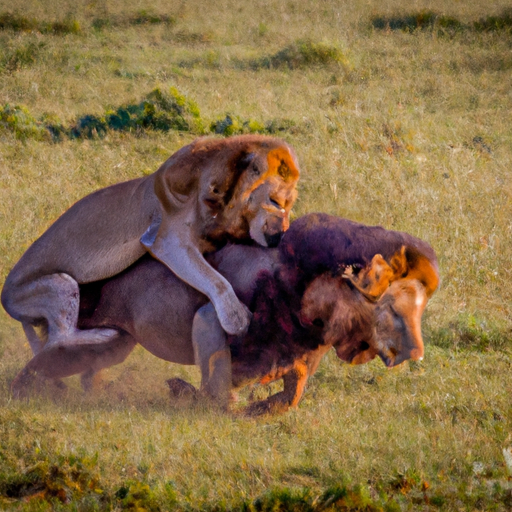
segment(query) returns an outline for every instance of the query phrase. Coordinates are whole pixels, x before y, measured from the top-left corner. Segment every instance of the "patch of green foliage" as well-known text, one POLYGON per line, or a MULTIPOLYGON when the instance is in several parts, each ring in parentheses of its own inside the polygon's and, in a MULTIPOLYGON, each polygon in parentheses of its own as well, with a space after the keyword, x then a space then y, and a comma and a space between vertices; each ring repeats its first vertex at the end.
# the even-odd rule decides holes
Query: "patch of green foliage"
POLYGON ((39 32, 45 34, 54 34, 58 35, 71 34, 77 34, 81 32, 81 28, 80 24, 77 20, 69 18, 63 20, 53 21, 41 21, 35 18, 31 18, 17 13, 8 12, 0 13, 0 30, 10 30, 18 32, 39 32))
POLYGON ((264 124, 254 119, 244 120, 238 116, 228 113, 225 117, 212 122, 210 125, 210 132, 227 136, 251 133, 258 133, 276 135, 284 132, 295 133, 299 130, 295 121, 288 119, 276 119, 268 121, 264 124))
POLYGON ((345 486, 332 486, 320 495, 316 495, 308 489, 299 489, 281 488, 273 489, 251 502, 242 504, 239 509, 245 512, 265 512, 282 511, 305 512, 333 511, 346 512, 354 511, 369 512, 380 512, 384 510, 392 510, 399 506, 391 499, 386 499, 386 503, 379 499, 375 500, 369 496, 368 489, 362 486, 355 486, 350 488, 345 486))
POLYGON ((115 496, 116 500, 123 510, 132 510, 137 511, 144 510, 150 512, 158 512, 162 509, 159 503, 158 497, 149 484, 142 482, 133 480, 127 482, 115 492, 115 496))
POLYGON ((39 140, 51 140, 58 141, 65 137, 74 138, 92 138, 105 136, 109 130, 122 131, 134 131, 150 129, 162 131, 176 130, 202 134, 205 130, 197 104, 183 95, 176 88, 171 87, 167 93, 157 87, 139 103, 129 104, 107 110, 105 114, 100 116, 90 114, 80 117, 72 127, 67 128, 56 118, 46 115, 39 120, 35 119, 25 107, 17 105, 12 107, 7 104, 0 108, 0 128, 10 131, 19 139, 33 138, 39 140))
POLYGON ((453 16, 449 16, 430 10, 425 9, 415 13, 395 15, 393 16, 374 16, 371 20, 371 24, 373 28, 383 30, 399 30, 408 32, 412 32, 418 30, 437 30, 439 34, 459 32, 465 30, 473 30, 481 32, 500 31, 510 31, 512 28, 512 9, 504 9, 500 15, 492 16, 488 16, 470 24, 465 24, 453 16))
POLYGON ((164 92, 159 88, 154 89, 141 103, 124 105, 114 109, 110 109, 102 116, 87 115, 80 118, 74 127, 70 128, 70 136, 74 138, 91 138, 95 136, 104 136, 109 129, 117 131, 134 131, 148 129, 163 131, 173 130, 190 132, 200 134, 204 133, 204 127, 197 104, 179 93, 176 88, 171 87, 168 92, 164 92))
MULTIPOLYGON (((172 130, 187 132, 200 135, 207 133, 199 108, 195 102, 180 93, 174 86, 166 92, 157 87, 140 102, 128 104, 109 109, 102 115, 87 114, 79 118, 73 126, 66 128, 55 116, 45 115, 39 120, 35 119, 25 107, 19 105, 12 107, 7 104, 0 108, 0 128, 10 131, 19 139, 28 139, 60 141, 64 138, 77 138, 88 139, 105 137, 109 130, 125 132, 137 132, 150 129, 164 132, 172 130)), ((254 119, 244 120, 234 114, 228 114, 223 118, 212 122, 209 127, 210 132, 227 136, 249 133, 265 133, 274 134, 286 131, 293 132, 296 126, 295 121, 283 119, 275 119, 264 124, 254 119)))
POLYGON ((266 130, 264 125, 257 121, 252 119, 243 121, 240 117, 231 114, 227 114, 224 119, 220 119, 211 123, 210 128, 211 132, 228 136, 247 133, 265 133, 266 130))
POLYGON ((469 314, 460 316, 446 327, 430 332, 429 337, 432 344, 444 348, 451 348, 468 349, 483 352, 491 350, 502 350, 512 348, 512 331, 508 331, 490 321, 485 320, 476 315, 469 314))
POLYGON ((0 106, 0 129, 8 130, 14 134, 16 138, 23 140, 30 138, 40 140, 48 139, 48 133, 44 126, 35 119, 29 112, 27 108, 19 105, 12 106, 6 103, 4 106, 0 106))
POLYGON ((325 42, 317 42, 307 39, 300 39, 291 44, 274 54, 252 62, 251 67, 255 69, 266 68, 282 68, 295 69, 309 66, 334 64, 340 64, 347 67, 349 66, 349 61, 339 47, 325 42))

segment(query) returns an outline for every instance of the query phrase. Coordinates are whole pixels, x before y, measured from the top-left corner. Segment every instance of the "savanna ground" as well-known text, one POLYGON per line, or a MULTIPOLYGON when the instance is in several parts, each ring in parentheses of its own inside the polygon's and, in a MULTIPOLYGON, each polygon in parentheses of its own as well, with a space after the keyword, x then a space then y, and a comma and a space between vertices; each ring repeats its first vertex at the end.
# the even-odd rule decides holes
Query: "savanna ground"
POLYGON ((69 379, 66 393, 49 390, 26 402, 11 400, 8 385, 31 355, 20 326, 2 311, 0 315, 0 509, 11 510, 510 510, 512 506, 512 463, 507 467, 503 450, 512 447, 512 13, 504 0, 490 1, 277 1, 72 1, 0 0, 0 277, 1 281, 30 243, 76 200, 99 187, 150 173, 174 151, 200 134, 262 131, 282 136, 295 147, 303 169, 295 217, 316 210, 409 232, 430 242, 439 254, 442 282, 424 317, 426 360, 388 371, 379 360, 358 368, 340 364, 332 354, 311 381, 299 409, 282 416, 253 419, 219 413, 204 404, 180 407, 169 403, 164 381, 172 375, 198 382, 196 369, 171 365, 138 350, 124 364, 107 371, 94 394, 84 396, 76 379, 69 379))

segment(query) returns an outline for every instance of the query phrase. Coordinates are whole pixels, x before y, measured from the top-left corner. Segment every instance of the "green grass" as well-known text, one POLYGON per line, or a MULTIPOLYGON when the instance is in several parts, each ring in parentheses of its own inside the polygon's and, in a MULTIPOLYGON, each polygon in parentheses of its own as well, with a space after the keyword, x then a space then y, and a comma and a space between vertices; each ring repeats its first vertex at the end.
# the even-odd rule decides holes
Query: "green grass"
POLYGON ((214 6, 199 0, 183 3, 118 1, 82 3, 60 0, 50 3, 21 0, 14 12, 9 1, 0 0, 0 282, 32 241, 75 201, 102 186, 151 173, 173 152, 203 132, 220 134, 261 131, 282 136, 295 147, 303 170, 295 216, 316 210, 409 232, 430 242, 439 255, 442 282, 424 314, 426 360, 389 372, 377 360, 363 367, 344 366, 330 354, 310 383, 299 409, 283 416, 253 420, 220 413, 201 403, 190 406, 169 403, 164 380, 175 375, 198 383, 197 370, 168 364, 138 350, 122 365, 107 371, 97 392, 84 397, 73 377, 66 392, 47 391, 25 403, 10 400, 9 383, 31 356, 19 324, 0 312, 0 508, 16 510, 330 510, 508 510, 512 505, 512 487, 502 450, 512 446, 512 273, 512 127, 512 63, 510 26, 506 2, 361 2, 216 2, 214 6), (176 108, 149 94, 155 90, 174 96, 176 108), (72 21, 80 30, 45 30, 72 21), (148 122, 150 104, 163 124, 148 122), (85 129, 79 138, 67 136, 80 125, 85 129), (23 19, 34 25, 23 29, 23 19))

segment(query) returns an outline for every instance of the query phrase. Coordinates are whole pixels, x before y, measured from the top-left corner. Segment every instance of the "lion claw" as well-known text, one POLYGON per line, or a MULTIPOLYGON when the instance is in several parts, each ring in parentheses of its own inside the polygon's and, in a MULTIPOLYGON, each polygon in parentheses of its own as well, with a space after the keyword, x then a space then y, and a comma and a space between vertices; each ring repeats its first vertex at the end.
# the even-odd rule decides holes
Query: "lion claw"
POLYGON ((239 301, 237 307, 231 307, 228 313, 222 310, 217 312, 220 324, 226 333, 236 336, 245 336, 249 328, 250 323, 252 319, 252 314, 246 306, 239 301))

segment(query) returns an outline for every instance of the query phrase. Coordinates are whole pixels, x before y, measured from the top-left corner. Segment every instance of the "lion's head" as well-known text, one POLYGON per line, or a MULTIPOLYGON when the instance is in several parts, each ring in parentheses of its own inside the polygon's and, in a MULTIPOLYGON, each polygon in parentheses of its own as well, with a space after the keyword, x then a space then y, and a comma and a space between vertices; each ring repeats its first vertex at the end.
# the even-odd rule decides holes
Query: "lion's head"
POLYGON ((297 195, 296 187, 299 177, 299 168, 292 148, 282 140, 271 137, 258 135, 243 135, 224 139, 201 138, 175 153, 161 168, 155 184, 155 192, 165 210, 179 208, 190 201, 194 201, 201 231, 197 234, 200 238, 216 242, 228 239, 239 240, 250 238, 262 246, 276 246, 289 224, 289 214, 297 195))

